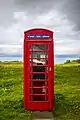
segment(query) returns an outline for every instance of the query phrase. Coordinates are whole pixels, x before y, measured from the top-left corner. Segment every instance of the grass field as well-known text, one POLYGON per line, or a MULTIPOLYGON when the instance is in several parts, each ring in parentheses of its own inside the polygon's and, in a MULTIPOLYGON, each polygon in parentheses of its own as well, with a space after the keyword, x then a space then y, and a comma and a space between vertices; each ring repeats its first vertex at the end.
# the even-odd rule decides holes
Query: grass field
POLYGON ((56 120, 80 120, 80 63, 79 65, 77 64, 68 64, 64 65, 56 65, 55 68, 55 106, 54 113, 56 120))
MULTIPOLYGON (((67 64, 63 65, 55 65, 55 107, 53 111, 54 116, 55 120, 80 120, 80 64, 67 64)), ((0 120, 30 120, 31 118, 31 113, 28 111, 24 110, 23 103, 23 67, 21 63, 15 64, 17 63, 9 64, 5 64, 1 63, 0 66, 0 120)))

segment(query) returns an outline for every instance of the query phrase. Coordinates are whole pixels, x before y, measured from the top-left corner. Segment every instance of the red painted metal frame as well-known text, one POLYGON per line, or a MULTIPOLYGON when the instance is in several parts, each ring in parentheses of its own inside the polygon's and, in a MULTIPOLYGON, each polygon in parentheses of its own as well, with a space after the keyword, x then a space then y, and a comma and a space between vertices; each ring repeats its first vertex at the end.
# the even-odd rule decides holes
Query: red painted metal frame
MULTIPOLYGON (((30 29, 32 30, 25 31, 24 34, 24 108, 30 110, 36 110, 34 111, 39 110, 41 111, 46 110, 52 110, 54 106, 53 102, 54 104, 54 47, 53 36, 53 32, 49 30, 45 29, 30 29), (48 44, 49 48, 48 53, 48 65, 49 69, 51 66, 51 69, 53 70, 49 71, 48 75, 49 73, 48 82, 48 101, 30 101, 29 96, 30 98, 30 80, 29 76, 30 72, 30 67, 29 63, 30 65, 29 61, 30 63, 29 58, 30 60, 29 56, 30 52, 29 54, 30 50, 29 52, 30 48, 30 44, 39 44, 37 45, 44 44, 48 44), (31 39, 27 37, 28 35, 29 34, 47 34, 51 37, 47 39, 31 39)), ((45 66, 47 66, 46 64, 45 66)), ((34 79, 33 81, 35 81, 34 79)), ((44 95, 43 93, 42 95, 44 95)))

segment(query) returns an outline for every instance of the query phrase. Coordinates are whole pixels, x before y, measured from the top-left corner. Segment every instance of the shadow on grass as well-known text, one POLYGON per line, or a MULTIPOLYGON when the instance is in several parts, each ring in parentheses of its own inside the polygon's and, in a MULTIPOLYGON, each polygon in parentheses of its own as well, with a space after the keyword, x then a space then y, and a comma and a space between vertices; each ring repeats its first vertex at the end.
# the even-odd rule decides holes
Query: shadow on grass
POLYGON ((62 94, 55 94, 54 108, 53 112, 54 116, 54 117, 58 118, 59 117, 63 118, 64 117, 68 119, 68 117, 73 119, 74 116, 76 118, 73 120, 78 119, 76 120, 80 119, 80 101, 75 100, 77 101, 73 100, 69 100, 69 98, 67 98, 62 94))
POLYGON ((62 114, 62 113, 65 114, 66 110, 65 112, 66 109, 65 108, 67 105, 68 101, 65 101, 65 97, 61 94, 55 94, 54 109, 53 113, 54 111, 54 116, 58 116, 62 114), (65 107, 64 105, 65 103, 65 107))
POLYGON ((17 119, 21 120, 22 119, 24 120, 27 119, 25 120, 29 119, 29 118, 31 115, 30 111, 24 110, 23 101, 21 100, 14 101, 8 100, 4 100, 6 101, 2 101, 2 103, 0 105, 0 120, 19 120, 17 119))
MULTIPOLYGON (((74 100, 69 100, 69 98, 67 98, 62 94, 55 94, 55 104, 53 112, 54 116, 55 119, 56 117, 56 120, 58 119, 59 120, 74 120, 72 119, 76 120, 80 120, 80 101, 74 100)), ((30 120, 31 115, 30 111, 25 110, 23 104, 23 100, 5 100, 1 102, 0 100, 0 120, 30 120)))

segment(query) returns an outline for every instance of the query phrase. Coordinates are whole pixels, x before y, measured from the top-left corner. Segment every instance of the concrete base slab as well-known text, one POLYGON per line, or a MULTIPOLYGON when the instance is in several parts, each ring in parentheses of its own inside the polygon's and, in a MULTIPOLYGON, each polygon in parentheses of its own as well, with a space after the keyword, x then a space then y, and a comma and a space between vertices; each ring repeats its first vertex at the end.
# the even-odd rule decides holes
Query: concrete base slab
POLYGON ((36 120, 54 120, 53 117, 53 116, 52 112, 44 111, 36 111, 34 112, 33 113, 33 119, 36 120))

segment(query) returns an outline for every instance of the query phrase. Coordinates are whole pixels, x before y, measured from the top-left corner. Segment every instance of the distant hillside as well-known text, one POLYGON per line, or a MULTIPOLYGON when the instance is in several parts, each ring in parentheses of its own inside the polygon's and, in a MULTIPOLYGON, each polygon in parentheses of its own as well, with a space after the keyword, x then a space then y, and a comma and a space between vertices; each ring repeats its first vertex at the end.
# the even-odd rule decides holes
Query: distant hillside
POLYGON ((0 57, 22 57, 22 54, 8 54, 0 53, 0 57))
POLYGON ((57 54, 56 53, 55 57, 60 58, 80 58, 80 53, 78 54, 59 54, 61 55, 57 54))
POLYGON ((67 60, 64 64, 73 63, 79 63, 80 65, 80 57, 79 59, 73 60, 69 61, 71 60, 67 60))

